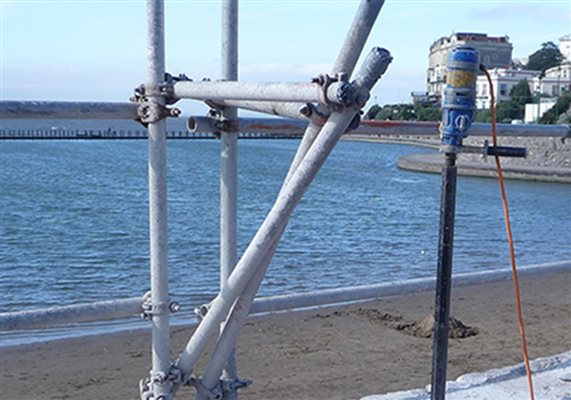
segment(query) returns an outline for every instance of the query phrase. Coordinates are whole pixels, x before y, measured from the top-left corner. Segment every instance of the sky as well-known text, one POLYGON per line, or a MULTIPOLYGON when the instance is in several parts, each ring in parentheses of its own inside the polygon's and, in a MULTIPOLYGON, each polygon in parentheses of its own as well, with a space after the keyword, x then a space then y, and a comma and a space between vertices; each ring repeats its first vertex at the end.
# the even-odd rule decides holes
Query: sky
MULTIPOLYGON (((128 101, 134 88, 146 80, 146 2, 142 0, 0 0, 0 100, 128 101)), ((571 0, 498 1, 482 0, 387 0, 365 47, 364 54, 375 46, 385 47, 393 54, 394 61, 373 92, 369 103, 386 103, 410 102, 410 91, 424 91, 429 48, 434 41, 453 32, 476 32, 496 36, 508 35, 514 47, 513 57, 526 57, 548 41, 558 42, 559 37, 571 33, 571 0)), ((278 81, 307 82, 310 78, 329 71, 359 4, 359 0, 241 0, 239 9, 239 79, 245 81, 278 81)), ((193 79, 218 79, 220 72, 220 2, 215 0, 165 0, 167 71, 173 74, 185 73, 193 79)), ((185 114, 204 115, 207 109, 201 102, 185 100, 176 104, 185 114)))

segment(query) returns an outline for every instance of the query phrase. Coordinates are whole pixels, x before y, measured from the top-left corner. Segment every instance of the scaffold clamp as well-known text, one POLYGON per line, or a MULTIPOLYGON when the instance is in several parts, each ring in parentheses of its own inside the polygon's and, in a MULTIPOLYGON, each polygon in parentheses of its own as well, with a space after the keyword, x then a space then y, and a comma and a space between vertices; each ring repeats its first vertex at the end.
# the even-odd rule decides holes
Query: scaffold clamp
POLYGON ((168 312, 174 313, 179 311, 181 307, 179 303, 174 301, 169 302, 157 303, 153 303, 149 291, 145 294, 141 308, 142 308, 141 318, 146 319, 151 319, 153 315, 159 315, 168 312))

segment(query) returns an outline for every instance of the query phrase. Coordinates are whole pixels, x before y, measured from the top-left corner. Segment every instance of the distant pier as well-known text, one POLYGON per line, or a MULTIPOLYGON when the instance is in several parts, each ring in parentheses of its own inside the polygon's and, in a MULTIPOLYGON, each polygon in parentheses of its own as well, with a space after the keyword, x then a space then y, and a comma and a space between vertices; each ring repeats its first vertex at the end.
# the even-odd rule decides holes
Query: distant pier
MULTIPOLYGON (((125 129, 21 129, 0 129, 0 140, 46 140, 50 139, 65 140, 93 140, 102 139, 109 140, 116 139, 120 140, 129 139, 147 139, 147 130, 143 128, 131 130, 125 129)), ((238 135, 239 139, 298 139, 302 137, 302 132, 298 133, 279 134, 273 133, 256 133, 240 132, 238 135)), ((216 139, 215 135, 211 133, 201 132, 191 132, 187 130, 167 130, 167 139, 216 139)))

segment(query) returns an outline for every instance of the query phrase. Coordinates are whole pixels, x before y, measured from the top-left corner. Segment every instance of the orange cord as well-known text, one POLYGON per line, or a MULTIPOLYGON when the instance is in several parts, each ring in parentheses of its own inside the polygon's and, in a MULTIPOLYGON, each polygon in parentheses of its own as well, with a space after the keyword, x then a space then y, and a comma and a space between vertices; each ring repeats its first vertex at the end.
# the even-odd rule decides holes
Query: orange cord
MULTIPOLYGON (((505 188, 503 175, 499 156, 494 156, 498 174, 504 212, 507 235, 510 248, 510 252, 515 291, 516 301, 517 313, 522 344, 522 351, 525 364, 529 389, 530 395, 530 399, 534 400, 534 395, 532 379, 532 375, 527 348, 521 301, 520 288, 515 257, 514 243, 511 228, 507 199, 505 188)), ((496 117, 495 112, 495 103, 492 80, 490 75, 486 68, 482 68, 487 78, 490 87, 491 103, 492 136, 493 140, 493 145, 497 147, 496 117)))

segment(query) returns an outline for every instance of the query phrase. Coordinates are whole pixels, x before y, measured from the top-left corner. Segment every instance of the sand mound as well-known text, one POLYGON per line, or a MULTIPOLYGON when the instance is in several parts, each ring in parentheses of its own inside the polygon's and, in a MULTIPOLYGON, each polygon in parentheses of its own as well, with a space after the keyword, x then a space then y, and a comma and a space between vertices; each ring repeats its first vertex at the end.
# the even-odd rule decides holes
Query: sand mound
MULTIPOLYGON (((401 324, 396 328, 399 330, 416 337, 427 338, 432 338, 434 327, 434 315, 429 315, 421 321, 405 324, 401 324)), ((479 333, 477 328, 465 325, 459 320, 453 317, 450 317, 449 322, 449 338, 461 339, 477 335, 479 333)))

